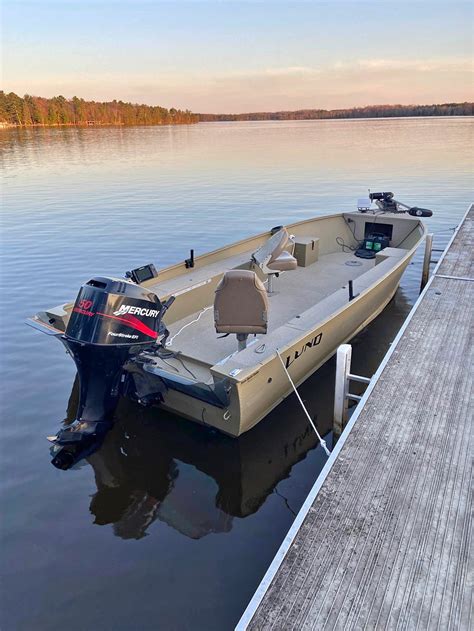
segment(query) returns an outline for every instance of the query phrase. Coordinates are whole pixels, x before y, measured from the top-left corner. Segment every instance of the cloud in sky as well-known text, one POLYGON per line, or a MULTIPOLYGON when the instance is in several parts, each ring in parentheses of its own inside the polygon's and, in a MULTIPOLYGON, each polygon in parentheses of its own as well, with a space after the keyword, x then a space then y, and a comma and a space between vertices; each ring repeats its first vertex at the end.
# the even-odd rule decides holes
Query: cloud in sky
POLYGON ((454 70, 469 71, 473 71, 473 61, 469 58, 446 58, 424 59, 388 59, 362 59, 355 62, 343 63, 345 62, 336 62, 334 67, 343 69, 357 67, 369 70, 416 70, 421 72, 438 71, 450 71, 454 70))
POLYGON ((423 103, 473 100, 471 8, 467 2, 373 2, 258 2, 149 2, 125 0, 115 3, 113 12, 107 2, 82 3, 77 0, 54 4, 39 1, 34 4, 5 0, 3 44, 3 88, 22 94, 80 96, 94 100, 118 99, 191 109, 202 112, 235 112, 313 108, 333 108, 385 103, 423 103))
POLYGON ((272 67, 249 72, 242 70, 223 73, 201 72, 170 73, 157 71, 150 74, 135 73, 131 78, 115 73, 74 76, 53 76, 46 78, 33 78, 27 83, 11 79, 6 87, 21 94, 26 91, 47 96, 62 94, 68 97, 78 93, 85 98, 100 100, 119 98, 126 100, 186 108, 202 112, 233 112, 314 108, 334 108, 386 103, 399 103, 406 104, 474 100, 471 60, 466 58, 410 60, 376 58, 355 60, 351 62, 335 62, 324 67, 296 66, 272 67))

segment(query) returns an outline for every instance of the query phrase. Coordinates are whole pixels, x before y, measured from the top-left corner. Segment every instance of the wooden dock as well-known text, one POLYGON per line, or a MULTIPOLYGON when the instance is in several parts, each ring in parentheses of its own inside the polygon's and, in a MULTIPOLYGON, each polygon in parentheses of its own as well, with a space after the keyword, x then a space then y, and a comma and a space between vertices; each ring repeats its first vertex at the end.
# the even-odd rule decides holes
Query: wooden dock
POLYGON ((420 297, 367 390, 238 625, 237 630, 368 629, 473 629, 472 610, 473 564, 472 555, 472 459, 474 453, 472 395, 473 354, 472 319, 474 300, 474 204, 468 211, 420 297))

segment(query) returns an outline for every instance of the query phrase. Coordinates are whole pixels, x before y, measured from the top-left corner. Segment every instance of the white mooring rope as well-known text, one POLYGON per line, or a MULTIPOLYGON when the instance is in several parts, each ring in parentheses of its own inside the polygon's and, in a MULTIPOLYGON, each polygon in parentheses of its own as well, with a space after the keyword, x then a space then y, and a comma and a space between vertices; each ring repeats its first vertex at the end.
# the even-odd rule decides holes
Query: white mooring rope
POLYGON ((281 364, 290 383, 304 411, 312 427, 316 434, 321 445, 327 456, 330 456, 330 452, 326 444, 325 440, 321 437, 308 412, 302 400, 292 379, 285 365, 277 348, 276 352, 281 364))
POLYGON ((205 308, 199 313, 199 314, 197 318, 186 324, 178 330, 178 332, 173 335, 166 343, 166 346, 171 346, 173 342, 173 341, 184 329, 197 322, 206 311, 213 308, 213 306, 209 306, 205 308))

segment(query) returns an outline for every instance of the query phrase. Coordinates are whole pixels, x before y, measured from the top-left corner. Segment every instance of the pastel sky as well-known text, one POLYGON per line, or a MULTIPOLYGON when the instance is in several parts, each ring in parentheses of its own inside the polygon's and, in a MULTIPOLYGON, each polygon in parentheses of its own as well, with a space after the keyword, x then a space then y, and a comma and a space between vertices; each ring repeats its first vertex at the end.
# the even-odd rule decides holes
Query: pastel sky
POLYGON ((429 103, 473 100, 473 11, 471 2, 406 1, 330 1, 283 2, 277 0, 234 2, 224 0, 201 2, 134 0, 69 0, 43 1, 3 0, 2 7, 2 89, 20 94, 77 96, 97 100, 119 99, 190 109, 197 112, 235 112, 311 108, 334 108, 386 103, 429 103))

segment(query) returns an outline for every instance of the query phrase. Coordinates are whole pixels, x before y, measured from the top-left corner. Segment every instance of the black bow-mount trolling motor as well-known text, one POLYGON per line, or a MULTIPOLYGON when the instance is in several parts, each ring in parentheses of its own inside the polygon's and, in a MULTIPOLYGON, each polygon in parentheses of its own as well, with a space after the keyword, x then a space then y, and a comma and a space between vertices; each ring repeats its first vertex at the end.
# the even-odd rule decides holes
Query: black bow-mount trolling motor
POLYGON ((67 469, 99 447, 106 433, 112 425, 114 413, 126 380, 123 366, 144 350, 148 350, 166 337, 168 332, 161 319, 173 300, 162 304, 156 294, 130 281, 104 277, 95 277, 82 286, 76 300, 62 341, 73 358, 77 368, 80 384, 79 402, 75 421, 52 439, 52 463, 58 468, 67 469))
POLYGON ((413 208, 395 199, 394 198, 394 192, 380 192, 376 193, 369 193, 369 200, 375 202, 379 209, 385 212, 402 213, 406 212, 412 216, 421 217, 431 217, 433 213, 431 210, 414 206, 413 208))

